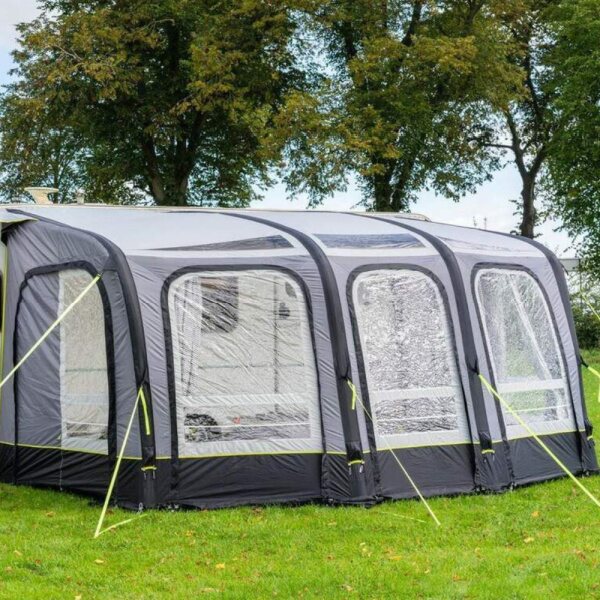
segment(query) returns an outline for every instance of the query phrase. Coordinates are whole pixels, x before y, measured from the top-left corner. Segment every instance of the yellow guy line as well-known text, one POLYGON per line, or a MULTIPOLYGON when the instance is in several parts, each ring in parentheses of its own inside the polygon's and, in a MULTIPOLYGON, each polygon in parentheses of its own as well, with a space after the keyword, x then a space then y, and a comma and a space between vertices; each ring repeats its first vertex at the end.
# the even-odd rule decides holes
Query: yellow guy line
POLYGON ((151 435, 151 431, 149 415, 147 404, 144 392, 142 387, 140 387, 140 398, 143 410, 144 421, 145 427, 145 432, 147 436, 151 435))
POLYGON ((122 443, 108 489, 99 520, 95 531, 94 538, 98 538, 103 533, 133 520, 133 517, 102 530, 102 527, 117 478, 120 467, 125 451, 136 413, 141 399, 144 395, 143 388, 140 386, 122 443))
MULTIPOLYGON (((396 454, 391 446, 386 444, 386 449, 391 453, 398 465, 424 505, 437 526, 441 525, 440 521, 412 478, 396 454)), ((370 420, 374 424, 373 418, 363 403, 360 397, 356 392, 356 389, 353 383, 349 380, 347 380, 348 385, 352 391, 353 395, 352 399, 353 409, 355 409, 356 401, 359 403, 364 413, 370 420)))
POLYGON ((356 404, 357 396, 358 396, 356 388, 352 381, 348 379, 347 384, 351 391, 352 396, 351 397, 351 408, 353 411, 356 410, 356 404))
MULTIPOLYGON (((582 362, 583 366, 591 373, 600 381, 600 372, 599 372, 595 369, 587 364, 582 362)), ((600 404, 600 384, 599 382, 598 390, 598 394, 597 399, 600 404)))
POLYGON ((571 472, 564 464, 550 449, 545 443, 518 414, 511 406, 494 388, 483 375, 478 373, 478 377, 486 388, 511 414, 531 435, 554 461, 589 498, 600 508, 600 502, 571 472))
MULTIPOLYGON (((586 294, 581 290, 580 291, 581 296, 585 303, 589 308, 598 320, 600 321, 600 315, 594 308, 586 294)), ((584 365, 592 374, 596 376, 600 382, 600 373, 596 370, 588 365, 584 363, 584 365)), ((598 389, 598 393, 597 397, 599 403, 600 401, 600 383, 598 389)))
MULTIPOLYGON (((6 310, 7 300, 8 278, 8 247, 6 244, 4 247, 5 252, 4 261, 4 265, 2 281, 2 307, 1 322, 2 326, 0 346, 0 372, 2 372, 4 365, 4 361, 6 337, 6 310)), ((0 386, 0 411, 2 404, 2 389, 0 386)))
POLYGON ((590 309, 595 316, 600 322, 600 314, 595 310, 586 294, 581 290, 580 291, 581 296, 585 303, 590 309))
MULTIPOLYGON (((140 401, 141 399, 143 407, 146 434, 150 435, 150 423, 146 401, 142 387, 140 387, 119 455, 117 460, 99 522, 94 537, 96 538, 104 532, 117 527, 132 520, 131 518, 116 524, 102 531, 100 530, 103 523, 116 480, 121 463, 123 459, 127 442, 132 427, 133 421, 140 401)), ((40 338, 14 366, 8 374, 4 377, 0 383, 0 390, 13 376, 18 370, 47 338, 52 332, 68 315, 73 309, 97 283, 101 278, 102 274, 97 274, 75 299, 50 326, 40 338)))
POLYGON ((50 326, 40 338, 19 361, 4 378, 0 383, 0 389, 5 385, 16 372, 45 340, 52 332, 64 319, 71 311, 96 284, 101 279, 101 274, 97 274, 79 295, 50 326))

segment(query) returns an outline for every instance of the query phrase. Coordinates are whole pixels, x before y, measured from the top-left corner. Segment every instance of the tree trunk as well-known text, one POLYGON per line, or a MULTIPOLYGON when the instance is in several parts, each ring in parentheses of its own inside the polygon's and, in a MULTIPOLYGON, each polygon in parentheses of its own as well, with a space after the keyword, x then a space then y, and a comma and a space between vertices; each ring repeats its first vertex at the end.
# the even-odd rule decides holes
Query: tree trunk
POLYGON ((373 176, 373 194, 374 198, 373 207, 374 211, 379 212, 388 212, 392 211, 391 199, 392 195, 392 186, 389 178, 386 173, 382 175, 377 175, 373 176))
POLYGON ((187 195, 188 181, 186 177, 184 180, 174 182, 173 186, 167 186, 162 202, 157 202, 157 204, 168 206, 180 207, 187 206, 187 195))
POLYGON ((189 180, 194 164, 194 154, 185 148, 185 144, 179 145, 174 157, 169 161, 165 161, 159 169, 159 161, 153 140, 146 137, 142 142, 142 150, 145 159, 149 191, 158 206, 187 206, 189 180))
POLYGON ((408 198, 408 191, 411 184, 411 179, 416 162, 416 157, 413 152, 411 155, 402 158, 399 171, 399 175, 394 185, 391 201, 391 209, 395 212, 408 212, 410 208, 410 204, 408 198))
POLYGON ((163 186, 162 181, 159 175, 155 174, 150 176, 149 180, 150 186, 150 192, 153 198, 157 205, 163 205, 165 201, 165 191, 163 186))
POLYGON ((522 177, 522 189, 521 193, 522 203, 522 220, 520 226, 520 235, 533 239, 534 237, 534 229, 536 221, 535 196, 535 175, 528 173, 522 177))
POLYGON ((407 184, 403 184, 401 185, 396 185, 393 192, 391 202, 391 211, 396 212, 409 212, 410 208, 407 198, 406 190, 407 184))

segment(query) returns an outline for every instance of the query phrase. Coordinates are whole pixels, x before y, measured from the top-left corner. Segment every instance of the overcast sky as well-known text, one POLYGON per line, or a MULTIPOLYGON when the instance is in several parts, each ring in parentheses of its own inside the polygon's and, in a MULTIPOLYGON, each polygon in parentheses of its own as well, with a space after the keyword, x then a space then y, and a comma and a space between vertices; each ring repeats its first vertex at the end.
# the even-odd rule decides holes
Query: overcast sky
MULTIPOLYGON (((476 193, 467 196, 457 204, 428 192, 421 193, 413 211, 428 215, 433 220, 470 226, 475 223, 482 228, 486 222, 488 229, 509 232, 517 226, 517 218, 513 214, 515 206, 509 201, 519 196, 520 184, 518 175, 514 167, 507 167, 496 174, 492 181, 480 187, 476 193)), ((16 46, 15 23, 31 20, 37 15, 36 0, 0 0, 0 84, 6 83, 8 79, 7 73, 12 64, 10 53, 16 46)), ((545 223, 540 230, 541 235, 540 239, 553 250, 564 256, 573 256, 574 252, 570 248, 570 241, 565 235, 554 231, 557 227, 557 223, 545 223)), ((286 199, 285 191, 279 186, 266 193, 265 199, 259 206, 271 208, 304 208, 306 199, 298 198, 292 202, 286 199)), ((337 194, 323 205, 325 209, 351 209, 360 199, 360 193, 352 186, 347 192, 337 194)))

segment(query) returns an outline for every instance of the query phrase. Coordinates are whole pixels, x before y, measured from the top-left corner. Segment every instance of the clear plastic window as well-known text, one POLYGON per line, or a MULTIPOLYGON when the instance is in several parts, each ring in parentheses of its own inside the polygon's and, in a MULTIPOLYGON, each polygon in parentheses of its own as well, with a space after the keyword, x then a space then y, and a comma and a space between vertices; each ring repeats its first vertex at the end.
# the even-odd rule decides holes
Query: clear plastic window
POLYGON ((408 233, 401 233, 397 234, 314 234, 327 248, 354 249, 391 249, 422 248, 423 244, 415 237, 408 233))
POLYGON ((470 439, 450 326, 440 290, 430 277, 419 271, 404 269, 383 269, 361 273, 353 284, 353 299, 378 447, 382 449, 391 446, 431 445, 466 441, 470 439))
MULTIPOLYGON (((104 308, 98 287, 94 286, 62 321, 60 326, 61 372, 61 388, 62 446, 75 449, 91 450, 104 453, 108 451, 108 433, 109 399, 104 308)), ((59 273, 60 290, 59 295, 59 315, 63 312, 79 295, 92 279, 88 272, 81 270, 66 270, 59 273)))
POLYGON ((316 368, 306 301, 301 287, 293 277, 276 270, 240 270, 195 272, 181 276, 172 283, 169 290, 169 305, 180 449, 180 455, 270 452, 280 450, 322 450, 316 368))
MULTIPOLYGON (((478 271, 475 282, 477 298, 486 340, 498 391, 524 421, 538 433, 549 433, 561 430, 573 430, 575 426, 565 370, 555 330, 547 303, 537 282, 529 273, 520 270, 492 268, 478 271)), ((510 411, 502 409, 509 437, 518 437, 526 434, 524 428, 519 425, 510 411)))
POLYGON ((157 250, 176 251, 212 252, 217 251, 221 252, 236 251, 271 250, 292 248, 292 245, 285 237, 278 235, 257 238, 253 238, 223 242, 219 242, 188 246, 179 246, 164 248, 157 248, 157 250))

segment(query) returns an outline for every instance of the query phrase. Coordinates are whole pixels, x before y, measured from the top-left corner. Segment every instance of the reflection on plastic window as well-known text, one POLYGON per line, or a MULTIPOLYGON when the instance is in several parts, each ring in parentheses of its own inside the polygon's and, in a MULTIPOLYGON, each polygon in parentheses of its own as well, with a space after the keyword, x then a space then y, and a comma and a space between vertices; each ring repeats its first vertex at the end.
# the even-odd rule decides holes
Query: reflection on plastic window
POLYGON ((218 332, 228 332, 233 330, 237 325, 239 301, 238 277, 229 277, 227 278, 215 278, 207 279, 201 282, 201 295, 204 308, 202 328, 203 333, 218 332))
MULTIPOLYGON (((369 393, 378 437, 398 436, 397 443, 409 445, 411 439, 417 443, 423 433, 431 443, 468 439, 468 430, 449 324, 440 291, 435 283, 426 275, 418 271, 397 269, 369 271, 358 276, 353 287, 354 303, 369 393)), ((393 441, 389 439, 377 444, 381 447, 393 441)))
MULTIPOLYGON (((556 424, 562 429, 574 427, 570 396, 564 367, 555 330, 546 301, 538 284, 532 276, 524 271, 505 269, 485 269, 479 271, 476 277, 476 287, 477 297, 498 390, 517 413, 535 430, 543 433, 556 424)), ((504 414, 506 425, 518 429, 517 422, 507 410, 504 414)))
POLYGON ((410 234, 406 233, 401 233, 397 234, 315 234, 318 239, 328 248, 348 249, 394 249, 417 248, 423 247, 423 245, 417 238, 410 234))
MULTIPOLYGON (((98 288, 94 286, 71 311, 60 324, 62 443, 63 447, 78 448, 107 452, 109 400, 104 311, 101 297, 98 288)), ((59 272, 60 289, 59 313, 62 313, 91 281, 91 276, 84 270, 68 270, 59 272)))
POLYGON ((285 273, 267 270, 249 270, 245 271, 191 273, 180 277, 170 285, 169 303, 179 429, 179 436, 188 452, 255 451, 266 442, 297 444, 308 440, 312 447, 321 445, 319 426, 316 368, 305 299, 296 281, 285 273))

